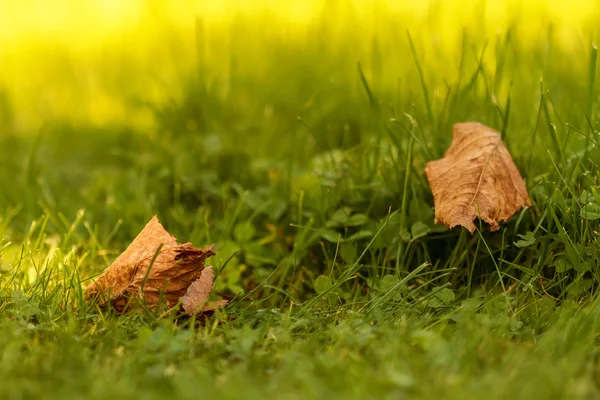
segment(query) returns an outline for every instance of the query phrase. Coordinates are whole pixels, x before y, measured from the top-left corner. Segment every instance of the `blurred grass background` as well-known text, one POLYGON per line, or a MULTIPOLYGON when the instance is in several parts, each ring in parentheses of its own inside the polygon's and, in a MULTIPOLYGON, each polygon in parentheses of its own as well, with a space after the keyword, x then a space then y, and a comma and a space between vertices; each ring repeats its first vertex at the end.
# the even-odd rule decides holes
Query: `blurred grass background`
MULTIPOLYGON (((553 1, 397 1, 379 0, 355 1, 294 0, 281 2, 264 0, 182 1, 167 2, 134 0, 128 1, 57 0, 50 2, 32 0, 25 2, 0 2, 0 81, 3 133, 29 134, 43 122, 61 119, 98 125, 118 123, 150 131, 156 122, 146 102, 156 106, 180 101, 191 74, 199 69, 202 82, 215 97, 229 104, 231 108, 252 107, 258 110, 274 102, 276 96, 287 98, 285 103, 297 106, 307 103, 318 92, 340 89, 352 92, 357 89, 355 61, 361 60, 375 92, 393 98, 400 91, 414 91, 417 98, 421 95, 413 84, 418 78, 405 34, 406 30, 412 31, 434 104, 443 101, 446 83, 457 77, 463 40, 467 36, 469 45, 488 46, 483 58, 484 65, 492 68, 510 29, 511 45, 523 49, 520 56, 533 61, 522 71, 528 77, 510 76, 517 90, 530 94, 535 88, 522 83, 536 84, 545 71, 581 69, 587 66, 585 57, 597 15, 596 1, 578 0, 570 2, 553 1)), ((476 62, 468 53, 465 62, 476 62)))

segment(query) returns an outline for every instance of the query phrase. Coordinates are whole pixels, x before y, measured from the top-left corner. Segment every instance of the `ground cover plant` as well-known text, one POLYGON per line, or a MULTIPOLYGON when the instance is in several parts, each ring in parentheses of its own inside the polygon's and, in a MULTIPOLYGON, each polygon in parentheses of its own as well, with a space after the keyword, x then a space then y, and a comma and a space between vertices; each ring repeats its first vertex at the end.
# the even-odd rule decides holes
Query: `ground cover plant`
POLYGON ((281 2, 167 3, 56 2, 51 9, 40 2, 26 8, 15 3, 0 6, 0 398, 266 398, 592 398, 600 396, 598 275, 600 202, 596 26, 600 20, 593 2, 466 2, 316 1, 281 2), (176 307, 138 308, 122 314, 89 301, 84 291, 124 250, 156 213, 167 231, 201 249, 214 243, 212 300, 229 300, 227 306, 208 315, 182 318, 176 307), (434 224, 434 198, 424 170, 427 163, 441 158, 451 143, 454 123, 476 120, 498 131, 526 185, 531 203, 491 232, 483 221, 475 220, 475 232, 434 224))

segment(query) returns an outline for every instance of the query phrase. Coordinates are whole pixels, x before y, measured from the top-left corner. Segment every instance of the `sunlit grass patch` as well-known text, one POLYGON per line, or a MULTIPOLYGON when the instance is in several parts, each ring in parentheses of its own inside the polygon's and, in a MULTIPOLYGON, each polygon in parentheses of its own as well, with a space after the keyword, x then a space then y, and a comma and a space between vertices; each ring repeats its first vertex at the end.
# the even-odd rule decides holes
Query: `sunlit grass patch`
MULTIPOLYGON (((412 31, 422 63, 426 64, 429 88, 433 97, 443 97, 444 83, 457 77, 461 50, 465 52, 463 62, 473 64, 481 53, 483 65, 491 69, 506 51, 516 47, 526 57, 535 58, 537 66, 547 70, 549 63, 559 63, 566 68, 584 67, 577 61, 592 37, 585 33, 592 27, 596 12, 593 2, 452 1, 448 2, 370 1, 335 2, 318 0, 281 2, 263 1, 185 2, 160 3, 87 1, 78 2, 66 1, 17 3, 5 2, 0 10, 0 55, 3 67, 0 73, 0 87, 11 108, 4 110, 18 131, 31 131, 47 118, 64 118, 97 124, 115 121, 149 129, 153 117, 144 108, 146 102, 163 104, 181 99, 180 87, 192 70, 200 68, 201 80, 221 96, 240 95, 236 82, 282 76, 297 76, 298 71, 288 70, 292 63, 301 68, 325 72, 310 78, 320 80, 319 86, 330 84, 353 85, 355 60, 361 60, 377 90, 394 94, 415 77, 404 31, 412 31), (327 65, 313 66, 323 53, 328 54, 327 65)), ((536 70, 529 70, 536 75, 534 81, 541 76, 536 70)))

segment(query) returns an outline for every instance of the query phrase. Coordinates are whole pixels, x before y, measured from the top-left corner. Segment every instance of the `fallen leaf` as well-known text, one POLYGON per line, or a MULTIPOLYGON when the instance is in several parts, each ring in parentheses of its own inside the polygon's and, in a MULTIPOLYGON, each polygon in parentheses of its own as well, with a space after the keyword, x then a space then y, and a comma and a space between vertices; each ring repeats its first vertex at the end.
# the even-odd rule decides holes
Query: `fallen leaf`
POLYGON ((531 204, 525 184, 498 132, 482 124, 470 122, 454 124, 452 144, 445 154, 444 158, 427 163, 425 172, 434 196, 435 210, 435 222, 445 224, 449 229, 459 225, 464 227, 473 233, 476 227, 473 221, 477 216, 490 225, 490 231, 499 230, 499 221, 508 220, 518 209, 531 204))
POLYGON ((86 295, 88 299, 95 299, 101 307, 109 305, 119 312, 123 312, 130 303, 133 298, 141 296, 145 305, 151 308, 165 302, 171 307, 176 306, 185 294, 192 283, 201 277, 206 259, 215 254, 212 250, 214 245, 201 249, 193 247, 191 243, 178 244, 176 238, 166 231, 155 216, 147 224, 125 251, 99 276, 97 280, 86 288, 86 295))
POLYGON ((200 277, 190 285, 182 299, 182 305, 185 312, 189 315, 194 315, 202 312, 211 311, 226 305, 228 301, 224 300, 218 301, 208 305, 208 301, 213 287, 214 275, 213 267, 207 267, 202 272, 200 277))

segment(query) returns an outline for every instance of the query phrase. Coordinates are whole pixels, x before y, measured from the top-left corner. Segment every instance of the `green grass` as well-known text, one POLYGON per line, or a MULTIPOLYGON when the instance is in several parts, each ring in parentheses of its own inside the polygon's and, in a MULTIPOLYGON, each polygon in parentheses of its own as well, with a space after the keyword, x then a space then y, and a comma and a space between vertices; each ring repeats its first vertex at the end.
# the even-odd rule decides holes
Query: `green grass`
MULTIPOLYGON (((515 13, 514 25, 495 36, 483 37, 474 25, 451 32, 456 39, 441 50, 433 38, 436 29, 426 23, 408 33, 387 18, 370 37, 347 23, 314 22, 298 40, 259 30, 251 19, 241 20, 229 34, 227 52, 217 59, 197 59, 195 68, 177 76, 177 86, 163 88, 167 102, 154 101, 131 88, 161 79, 136 75, 135 65, 124 62, 111 87, 122 99, 124 110, 152 115, 150 129, 120 121, 93 122, 77 117, 46 116, 39 130, 20 128, 19 113, 7 95, 0 114, 0 395, 9 399, 44 398, 360 398, 594 398, 600 396, 598 290, 600 197, 599 189, 600 159, 596 81, 596 46, 582 39, 565 45, 554 36, 551 24, 539 35, 526 34, 526 22, 515 13), (199 325, 192 321, 173 322, 172 314, 141 312, 118 316, 85 304, 83 288, 119 254, 155 213, 174 236, 199 246, 216 242, 217 255, 210 260, 219 272, 214 296, 232 300, 226 309, 199 325), (491 233, 484 227, 472 235, 462 229, 447 230, 433 223, 433 199, 422 169, 427 161, 441 157, 451 141, 452 124, 473 119, 500 130, 526 182, 533 204, 491 233)), ((217 49, 222 40, 197 29, 198 43, 217 49)), ((79 60, 66 57, 61 62, 77 67, 79 60)))

